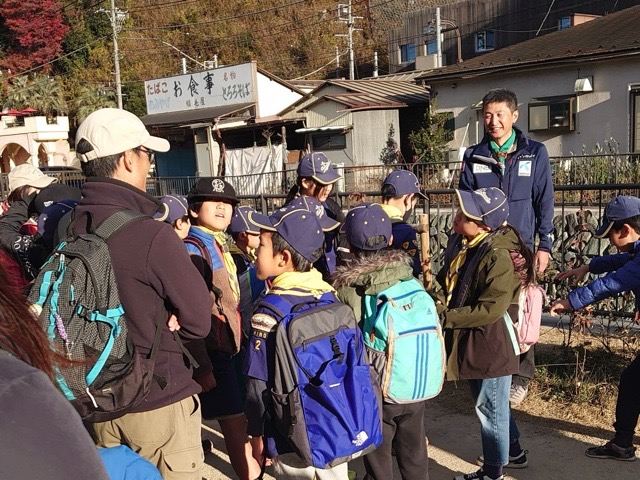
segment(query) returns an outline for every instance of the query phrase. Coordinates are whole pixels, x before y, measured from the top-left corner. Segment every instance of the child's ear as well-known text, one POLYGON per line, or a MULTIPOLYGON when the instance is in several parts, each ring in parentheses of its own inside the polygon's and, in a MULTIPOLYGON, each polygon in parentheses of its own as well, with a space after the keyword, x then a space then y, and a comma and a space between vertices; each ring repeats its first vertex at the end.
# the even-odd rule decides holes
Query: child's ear
POLYGON ((280 261, 278 262, 279 266, 283 267, 287 265, 291 262, 292 264, 292 256, 290 251, 286 249, 284 249, 279 253, 280 257, 280 261))
POLYGON ((619 235, 621 239, 625 238, 629 236, 632 230, 632 227, 628 224, 623 224, 622 228, 620 231, 620 235, 619 235))

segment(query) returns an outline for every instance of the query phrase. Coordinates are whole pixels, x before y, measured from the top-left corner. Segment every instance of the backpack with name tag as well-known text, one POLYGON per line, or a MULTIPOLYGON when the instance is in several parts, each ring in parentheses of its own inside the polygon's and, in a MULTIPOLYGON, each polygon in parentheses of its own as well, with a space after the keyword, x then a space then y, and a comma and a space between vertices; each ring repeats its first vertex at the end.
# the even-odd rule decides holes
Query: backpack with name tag
POLYGON ((367 295, 363 297, 364 306, 363 335, 370 361, 378 373, 383 397, 386 402, 399 404, 417 402, 438 396, 442 388, 446 369, 446 360, 443 336, 435 304, 418 280, 411 279, 399 282, 376 295, 367 295))
MULTIPOLYGON (((119 211, 106 219, 94 232, 78 235, 58 245, 32 285, 29 300, 39 312, 39 320, 48 337, 53 349, 66 355, 75 364, 58 369, 56 379, 59 388, 86 422, 102 422, 121 416, 144 399, 148 393, 152 382, 154 361, 160 342, 161 327, 167 319, 159 319, 152 349, 147 356, 135 354, 133 345, 127 333, 126 315, 120 299, 106 239, 126 225, 145 216, 129 211, 119 211)), ((166 385, 166 380, 155 377, 162 388, 166 385)))
POLYGON ((381 409, 379 391, 374 372, 366 360, 362 336, 350 307, 338 302, 333 293, 325 293, 316 303, 295 305, 278 295, 267 295, 260 304, 272 310, 280 320, 276 328, 274 380, 270 400, 269 414, 272 426, 282 435, 308 465, 318 468, 329 468, 370 452, 382 443, 381 409))

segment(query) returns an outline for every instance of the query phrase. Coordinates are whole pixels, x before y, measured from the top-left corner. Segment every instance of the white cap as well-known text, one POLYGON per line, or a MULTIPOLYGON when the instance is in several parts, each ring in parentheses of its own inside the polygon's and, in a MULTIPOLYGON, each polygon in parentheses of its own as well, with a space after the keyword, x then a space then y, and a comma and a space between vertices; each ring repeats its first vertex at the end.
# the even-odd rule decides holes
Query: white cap
POLYGON ((48 176, 35 166, 29 163, 24 163, 13 168, 8 174, 9 186, 9 191, 11 192, 18 188, 26 185, 40 189, 42 189, 53 183, 58 182, 56 178, 48 176))
POLYGON ((91 144, 93 150, 83 154, 76 154, 80 161, 85 162, 121 153, 141 146, 156 152, 166 152, 171 148, 167 139, 151 136, 142 122, 136 115, 125 110, 113 108, 103 108, 91 113, 80 125, 76 134, 76 148, 82 138, 91 144))

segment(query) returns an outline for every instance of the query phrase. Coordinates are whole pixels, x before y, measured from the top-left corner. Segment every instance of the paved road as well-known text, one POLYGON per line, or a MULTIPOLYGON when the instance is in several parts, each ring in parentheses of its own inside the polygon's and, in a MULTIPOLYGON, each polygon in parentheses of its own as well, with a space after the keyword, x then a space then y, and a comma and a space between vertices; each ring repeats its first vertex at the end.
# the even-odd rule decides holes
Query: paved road
MULTIPOLYGON (((515 412, 522 434, 522 445, 530 451, 529 458, 530 465, 526 470, 508 470, 508 478, 516 480, 640 480, 640 462, 623 462, 591 459, 584 456, 584 448, 607 441, 611 434, 609 427, 598 428, 586 427, 568 422, 531 416, 523 412, 515 412)), ((430 444, 430 480, 451 480, 455 474, 471 472, 478 468, 472 463, 480 452, 480 439, 478 422, 470 405, 452 409, 449 394, 445 392, 435 400, 428 402, 426 423, 430 444)), ((217 451, 206 458, 207 466, 203 477, 209 480, 235 478, 226 456, 221 451, 224 445, 220 434, 206 426, 203 433, 213 440, 217 451)), ((364 473, 361 460, 351 463, 350 468, 358 472, 358 479, 362 479, 364 473)), ((466 388, 465 384, 459 384, 459 388, 466 388)), ((273 476, 266 475, 265 478, 271 480, 273 476)), ((400 478, 396 472, 396 479, 400 478)))

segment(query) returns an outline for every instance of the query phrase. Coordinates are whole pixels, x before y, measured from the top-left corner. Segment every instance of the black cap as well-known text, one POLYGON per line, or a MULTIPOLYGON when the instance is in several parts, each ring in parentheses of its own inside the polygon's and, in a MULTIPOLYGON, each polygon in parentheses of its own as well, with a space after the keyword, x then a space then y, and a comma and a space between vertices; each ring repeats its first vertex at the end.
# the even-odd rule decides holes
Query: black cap
POLYGON ((232 185, 221 178, 213 177, 203 177, 198 180, 188 194, 188 200, 189 204, 211 200, 218 200, 228 202, 235 206, 239 203, 235 190, 232 185))

